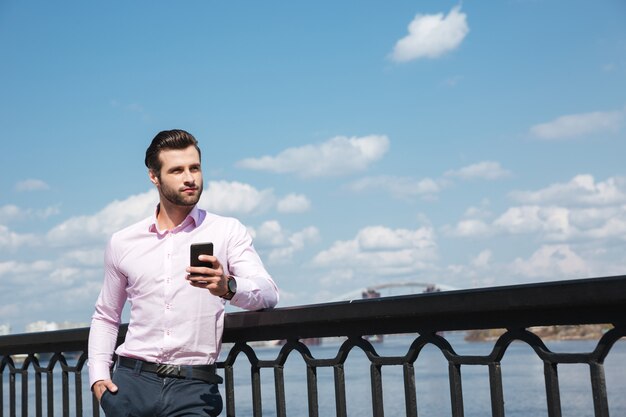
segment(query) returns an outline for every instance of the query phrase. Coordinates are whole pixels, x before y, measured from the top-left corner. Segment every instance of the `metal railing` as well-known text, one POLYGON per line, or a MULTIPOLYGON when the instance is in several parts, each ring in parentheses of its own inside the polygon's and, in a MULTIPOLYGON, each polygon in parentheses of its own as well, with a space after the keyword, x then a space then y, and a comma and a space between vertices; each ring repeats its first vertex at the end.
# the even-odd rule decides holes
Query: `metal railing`
MULTIPOLYGON (((426 346, 437 348, 447 360, 451 416, 464 417, 464 401, 461 371, 469 366, 482 366, 488 368, 490 407, 493 417, 505 417, 501 362, 511 343, 516 340, 527 344, 543 363, 547 416, 554 417, 562 416, 558 369, 560 364, 582 364, 589 367, 594 416, 609 417, 604 361, 616 342, 626 335, 626 276, 612 277, 432 293, 283 308, 266 311, 229 313, 225 319, 224 344, 233 344, 224 360, 218 363, 225 377, 225 416, 235 417, 237 404, 234 369, 246 358, 250 370, 251 412, 254 417, 263 416, 262 390, 273 389, 275 405, 272 415, 286 417, 288 400, 285 391, 284 365, 289 357, 300 354, 306 366, 307 415, 320 416, 318 370, 327 368, 333 371, 335 414, 339 417, 347 415, 345 364, 352 351, 358 348, 365 353, 370 366, 371 415, 381 417, 385 414, 383 368, 401 366, 406 416, 417 417, 418 409, 414 364, 426 346), (597 342, 593 351, 585 353, 556 353, 551 351, 537 335, 529 331, 530 326, 608 324, 610 328, 597 342), (458 355, 440 332, 504 328, 488 355, 458 355), (404 356, 380 356, 366 335, 406 334, 415 336, 404 356), (343 341, 334 358, 315 358, 306 343, 310 338, 341 337, 343 341), (284 344, 274 359, 259 359, 253 346, 255 342, 281 340, 284 344), (273 370, 273 384, 261 379, 261 369, 273 370)), ((61 331, 0 336, 0 417, 9 416, 53 416, 60 400, 62 415, 82 417, 83 413, 85 384, 82 377, 86 359, 88 328, 61 331), (74 365, 68 363, 68 354, 62 352, 78 352, 74 365), (55 378, 61 385, 61 399, 55 398, 55 378), (44 367, 40 364, 41 354, 52 355, 44 367), (15 355, 26 355, 20 366, 15 362, 15 355), (70 376, 75 378, 74 391, 70 390, 70 376)), ((91 395, 92 415, 99 416, 98 406, 91 395)), ((127 328, 122 325, 119 342, 123 340, 127 328)))

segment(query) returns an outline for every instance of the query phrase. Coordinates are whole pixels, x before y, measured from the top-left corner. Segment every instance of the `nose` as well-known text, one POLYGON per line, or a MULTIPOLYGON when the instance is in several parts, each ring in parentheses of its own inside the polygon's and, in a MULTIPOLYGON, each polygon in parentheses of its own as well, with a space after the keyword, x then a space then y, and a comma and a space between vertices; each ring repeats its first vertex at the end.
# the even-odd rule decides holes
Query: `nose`
POLYGON ((184 178, 183 178, 185 183, 194 183, 195 181, 195 179, 190 170, 185 170, 184 174, 184 178))

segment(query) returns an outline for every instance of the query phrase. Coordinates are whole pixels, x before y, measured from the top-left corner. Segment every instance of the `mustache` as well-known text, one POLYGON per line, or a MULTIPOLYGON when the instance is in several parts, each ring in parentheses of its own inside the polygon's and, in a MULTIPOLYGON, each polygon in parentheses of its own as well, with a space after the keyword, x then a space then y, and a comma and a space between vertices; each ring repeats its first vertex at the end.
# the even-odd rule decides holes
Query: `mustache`
POLYGON ((203 185, 194 183, 195 184, 190 185, 186 185, 179 188, 179 191, 195 190, 199 190, 203 187, 201 186, 203 185))

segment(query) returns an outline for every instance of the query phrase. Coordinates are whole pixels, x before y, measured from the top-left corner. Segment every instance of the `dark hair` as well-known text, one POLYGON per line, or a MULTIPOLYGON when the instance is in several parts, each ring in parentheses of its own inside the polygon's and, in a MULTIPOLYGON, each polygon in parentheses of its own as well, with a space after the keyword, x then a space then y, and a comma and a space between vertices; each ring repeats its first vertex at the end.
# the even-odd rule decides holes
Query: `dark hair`
POLYGON ((172 149, 184 149, 190 146, 194 146, 198 152, 200 159, 201 157, 201 152, 197 141, 194 136, 184 130, 174 129, 159 132, 154 138, 146 151, 145 160, 145 164, 147 168, 154 172, 155 175, 160 176, 160 172, 162 164, 158 154, 163 150, 172 149))

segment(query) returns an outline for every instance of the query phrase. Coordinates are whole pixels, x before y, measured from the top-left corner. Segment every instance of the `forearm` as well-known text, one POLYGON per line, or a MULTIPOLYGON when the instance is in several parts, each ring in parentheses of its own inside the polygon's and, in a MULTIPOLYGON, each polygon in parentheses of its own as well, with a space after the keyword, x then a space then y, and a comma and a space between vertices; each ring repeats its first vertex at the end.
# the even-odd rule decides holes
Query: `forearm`
POLYGON ((249 310, 256 310, 275 307, 279 299, 279 294, 277 286, 269 276, 255 277, 235 277, 237 280, 237 292, 231 301, 232 305, 249 310))
POLYGON ((110 369, 112 365, 112 356, 115 349, 119 328, 119 322, 110 321, 105 319, 96 312, 93 317, 90 330, 88 346, 88 364, 90 387, 97 381, 100 380, 110 379, 110 369))
POLYGON ((230 302, 235 306, 250 310, 256 310, 275 307, 279 299, 279 294, 277 286, 265 268, 259 256, 253 246, 251 236, 241 224, 237 223, 232 233, 229 243, 227 268, 226 275, 232 275, 237 281, 237 292, 230 302))

